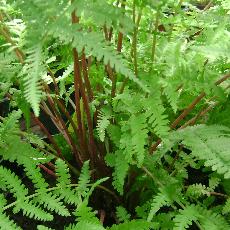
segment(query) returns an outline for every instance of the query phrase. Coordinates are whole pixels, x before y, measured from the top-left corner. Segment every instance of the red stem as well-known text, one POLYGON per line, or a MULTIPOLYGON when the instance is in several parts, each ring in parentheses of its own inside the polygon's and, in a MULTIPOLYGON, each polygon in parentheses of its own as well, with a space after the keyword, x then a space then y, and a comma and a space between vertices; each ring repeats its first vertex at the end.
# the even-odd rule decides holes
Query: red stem
POLYGON ((78 152, 77 148, 76 144, 75 144, 73 139, 70 134, 64 121, 61 116, 61 115, 56 108, 54 103, 50 96, 48 94, 47 98, 50 105, 55 115, 57 120, 60 122, 62 127, 63 127, 63 131, 65 134, 67 138, 67 140, 71 146, 73 151, 74 155, 77 156, 78 161, 77 162, 79 165, 80 167, 82 164, 83 163, 81 158, 80 157, 79 150, 78 152))
POLYGON ((181 113, 171 125, 170 128, 172 129, 176 128, 176 127, 180 122, 181 121, 186 117, 184 116, 187 116, 191 111, 203 98, 203 96, 204 98, 206 94, 203 92, 197 97, 196 97, 194 101, 181 113))
POLYGON ((86 53, 82 52, 82 68, 84 80, 87 91, 88 97, 90 102, 91 101, 93 100, 93 93, 92 88, 90 83, 89 78, 88 72, 86 59, 85 54, 86 53))
POLYGON ((103 26, 103 28, 106 41, 107 40, 109 40, 109 36, 108 31, 106 25, 103 26))
MULTIPOLYGON (((82 119, 81 117, 80 98, 80 89, 79 82, 81 78, 80 69, 79 59, 77 50, 75 49, 77 48, 73 48, 74 67, 74 79, 75 97, 76 115, 79 133, 79 140, 81 152, 84 154, 86 149, 85 132, 82 119)), ((74 11, 72 14, 72 22, 73 24, 79 22, 79 18, 76 15, 74 11)))
MULTIPOLYGON (((72 126, 75 134, 77 138, 78 136, 79 138, 79 133, 75 124, 73 121, 73 120, 69 113, 66 109, 64 105, 56 98, 54 98, 55 102, 57 103, 59 107, 66 117, 72 126)), ((84 156, 83 152, 81 155, 80 149, 74 152, 75 153, 75 157, 77 161, 80 165, 82 165, 84 160, 88 160, 86 158, 82 159, 84 156)))
POLYGON ((75 101, 76 111, 77 121, 79 133, 79 137, 81 152, 83 152, 84 153, 86 149, 85 132, 86 134, 82 119, 81 115, 80 96, 80 87, 79 82, 81 78, 80 73, 80 67, 79 63, 78 54, 76 50, 76 48, 73 49, 74 63, 74 79, 75 97, 75 101))
POLYGON ((63 157, 60 149, 53 138, 49 132, 39 119, 35 116, 33 115, 35 114, 32 114, 33 118, 35 121, 43 131, 46 135, 49 140, 50 141, 57 152, 58 156, 63 159, 63 157))
MULTIPOLYGON (((78 121, 81 121, 80 110, 80 103, 79 91, 81 92, 82 100, 83 98, 83 103, 86 115, 88 125, 89 133, 89 143, 88 147, 92 165, 93 165, 94 167, 97 156, 95 152, 96 149, 95 146, 93 134, 93 125, 90 114, 90 111, 88 99, 86 95, 85 90, 81 76, 80 69, 78 54, 78 53, 75 47, 73 50, 74 60, 74 77, 75 93, 76 105, 76 109, 77 111, 79 107, 79 111, 77 113, 77 117, 78 121)), ((79 22, 79 18, 76 17, 75 12, 73 12, 72 15, 72 23, 77 23, 79 22)), ((83 134, 83 130, 81 130, 82 135, 83 134)), ((81 126, 82 128, 82 123, 81 126)))
POLYGON ((43 164, 39 164, 38 166, 45 171, 45 172, 54 177, 57 178, 57 176, 53 171, 49 169, 45 166, 43 164))

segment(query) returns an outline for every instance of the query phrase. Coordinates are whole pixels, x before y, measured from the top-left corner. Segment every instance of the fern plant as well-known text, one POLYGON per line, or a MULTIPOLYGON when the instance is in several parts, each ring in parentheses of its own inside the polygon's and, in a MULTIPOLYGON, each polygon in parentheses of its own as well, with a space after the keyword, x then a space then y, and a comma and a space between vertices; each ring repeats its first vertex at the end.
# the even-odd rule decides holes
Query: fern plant
POLYGON ((0 150, 1 158, 0 173, 1 183, 0 210, 0 226, 6 229, 20 229, 20 224, 16 220, 19 215, 32 219, 36 229, 51 229, 60 227, 54 224, 56 216, 61 216, 67 221, 60 226, 66 229, 206 229, 229 229, 229 179, 230 175, 229 154, 230 125, 228 117, 229 111, 229 12, 230 7, 227 1, 175 1, 97 0, 93 1, 79 0, 48 1, 40 0, 17 1, 13 0, 0 0, 0 111, 2 104, 9 107, 0 113, 0 150), (34 134, 39 127, 42 139, 34 134))
POLYGON ((22 229, 7 215, 6 211, 13 208, 13 213, 15 214, 21 211, 23 215, 35 220, 39 220, 43 222, 52 221, 54 217, 52 213, 56 213, 61 216, 68 216, 73 215, 68 209, 66 205, 69 204, 74 204, 77 208, 77 210, 88 204, 89 197, 95 187, 107 179, 106 178, 99 180, 93 184, 90 184, 90 177, 89 162, 85 162, 77 184, 72 183, 69 172, 69 168, 63 160, 59 159, 55 159, 55 173, 56 181, 55 183, 51 188, 46 181, 39 168, 43 164, 48 163, 55 157, 43 155, 43 154, 26 142, 21 140, 17 133, 13 135, 13 133, 16 128, 15 120, 19 113, 13 113, 9 118, 5 119, 1 125, 1 139, 10 134, 10 139, 5 138, 1 143, 1 157, 5 160, 16 161, 18 165, 22 165, 26 175, 32 183, 34 187, 33 191, 27 188, 27 185, 23 183, 22 179, 12 171, 3 165, 0 167, 1 189, 3 193, 1 195, 1 229, 22 229), (15 201, 8 201, 9 193, 13 196, 15 201), (12 138, 14 138, 14 142, 12 146, 12 138), (10 153, 14 151, 14 155, 10 153))

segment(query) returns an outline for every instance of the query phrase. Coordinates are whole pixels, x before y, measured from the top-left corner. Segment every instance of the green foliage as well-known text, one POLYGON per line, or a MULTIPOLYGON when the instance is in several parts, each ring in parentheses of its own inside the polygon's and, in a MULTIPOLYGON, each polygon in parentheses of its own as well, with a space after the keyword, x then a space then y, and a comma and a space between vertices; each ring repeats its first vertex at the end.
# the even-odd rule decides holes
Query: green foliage
POLYGON ((223 209, 222 213, 225 214, 229 213, 230 211, 230 201, 228 198, 227 200, 224 206, 223 205, 223 209))
POLYGON ((154 198, 151 204, 151 207, 150 212, 148 216, 147 220, 150 221, 154 218, 153 217, 158 210, 162 207, 166 205, 168 205, 168 204, 170 201, 167 196, 163 193, 159 193, 161 194, 157 194, 154 198))
POLYGON ((192 150, 192 154, 196 156, 199 159, 205 161, 205 166, 213 168, 212 170, 224 175, 225 179, 230 177, 229 165, 229 149, 230 145, 229 141, 230 131, 227 127, 212 125, 214 126, 210 126, 199 125, 197 126, 189 127, 178 132, 174 133, 174 140, 178 139, 183 141, 181 142, 187 147, 192 150))
POLYGON ((179 212, 180 214, 176 216, 174 220, 175 224, 175 229, 185 229, 192 225, 192 221, 196 222, 198 219, 203 229, 227 229, 229 228, 229 224, 225 221, 223 217, 215 213, 213 213, 209 210, 207 210, 199 206, 197 206, 191 205, 193 206, 188 206, 179 212))
POLYGON ((0 229, 22 229, 14 215, 39 222, 37 229, 49 229, 56 216, 61 216, 69 222, 62 229, 116 230, 135 229, 145 230, 149 229, 230 229, 230 154, 229 86, 230 52, 230 6, 228 0, 202 1, 148 1, 125 0, 121 1, 105 0, 46 1, 42 0, 0 0, 0 111, 0 157, 0 229), (44 132, 43 139, 34 134, 37 127, 44 132), (69 217, 73 217, 76 221, 69 221, 69 217), (50 126, 51 121, 57 129, 50 126), (95 187, 99 190, 93 194, 95 187))
POLYGON ((118 225, 115 225, 108 229, 113 230, 124 230, 135 229, 133 228, 140 230, 146 230, 155 229, 153 228, 157 225, 155 223, 151 223, 146 221, 136 220, 134 220, 127 223, 123 223, 118 225))
POLYGON ((40 115, 39 114, 39 104, 42 96, 41 93, 41 88, 40 84, 41 76, 43 76, 45 69, 43 65, 44 60, 42 52, 42 44, 36 44, 36 46, 32 47, 31 48, 27 50, 27 57, 25 61, 25 65, 23 67, 21 75, 25 77, 23 78, 25 90, 25 96, 27 100, 31 105, 33 109, 36 116, 40 115))
POLYGON ((70 185, 71 187, 71 180, 69 172, 69 168, 67 166, 62 160, 58 159, 57 159, 55 163, 56 163, 56 171, 55 169, 56 174, 58 177, 56 186, 60 188, 56 191, 59 196, 63 199, 64 199, 66 203, 75 204, 77 205, 78 201, 79 201, 77 196, 75 194, 73 190, 72 192, 70 185))
POLYGON ((114 178, 113 184, 117 191, 121 194, 123 194, 123 188, 125 180, 126 177, 129 169, 129 164, 125 159, 124 161, 125 154, 124 156, 123 152, 118 150, 113 154, 107 154, 107 156, 106 160, 108 165, 115 168, 113 174, 113 180, 114 178))
POLYGON ((102 141, 104 141, 105 137, 105 133, 106 129, 109 125, 110 123, 109 119, 111 118, 111 113, 110 115, 109 111, 100 111, 100 113, 98 115, 97 130, 99 138, 102 141))
POLYGON ((120 206, 119 205, 116 209, 116 214, 120 222, 125 222, 129 221, 131 216, 124 207, 120 206))
POLYGON ((75 230, 75 229, 80 230, 87 229, 85 228, 92 230, 96 230, 96 229, 100 230, 104 230, 104 228, 99 224, 89 223, 85 222, 81 222, 75 225, 71 226, 70 226, 64 229, 71 230, 75 230))
POLYGON ((182 210, 180 210, 178 215, 174 218, 175 226, 174 228, 175 230, 180 229, 185 229, 189 227, 192 223, 193 221, 197 221, 197 216, 198 216, 201 214, 197 213, 197 211, 194 206, 190 206, 186 207, 182 210))
MULTIPOLYGON (((87 204, 87 200, 83 200, 87 194, 83 195, 78 192, 83 190, 83 187, 87 187, 89 182, 82 178, 89 178, 89 172, 85 169, 80 176, 79 184, 70 184, 69 177, 70 177, 69 173, 62 169, 68 169, 62 160, 57 160, 57 171, 59 174, 56 187, 50 188, 40 188, 35 190, 34 194, 29 195, 28 190, 22 182, 21 179, 9 170, 1 166, 0 170, 0 174, 1 182, 4 186, 4 190, 10 192, 16 199, 16 201, 12 203, 7 205, 4 196, 1 196, 1 204, 3 204, 1 207, 2 214, 1 215, 2 220, 1 225, 6 229, 14 229, 12 228, 18 229, 14 223, 8 219, 4 212, 8 209, 14 206, 13 212, 16 213, 22 210, 23 214, 28 217, 33 219, 45 221, 53 221, 53 216, 50 212, 55 212, 62 216, 69 216, 70 214, 63 201, 62 202, 63 198, 66 203, 74 203, 78 206, 77 211, 78 215, 84 215, 85 219, 88 219, 83 211, 82 207, 87 204), (83 199, 82 201, 81 196, 83 199)), ((82 168, 87 168, 87 162, 82 168)), ((42 182, 42 177, 38 179, 42 182)), ((90 191, 85 188, 84 191, 90 191)))
POLYGON ((9 220, 7 214, 6 216, 5 211, 13 207, 13 212, 17 213, 22 210, 23 215, 35 220, 52 221, 53 217, 52 213, 56 213, 62 216, 70 216, 66 203, 77 205, 77 211, 82 206, 87 205, 89 195, 90 195, 95 187, 104 180, 100 180, 94 184, 90 186, 90 179, 89 162, 85 162, 80 175, 78 184, 72 184, 68 168, 64 161, 60 159, 55 160, 57 177, 56 182, 56 186, 50 187, 43 176, 38 166, 50 161, 52 158, 41 154, 38 150, 33 148, 30 144, 20 139, 17 133, 17 120, 20 116, 20 112, 14 112, 1 123, 1 141, 4 136, 4 143, 1 143, 0 147, 1 151, 1 156, 4 160, 17 161, 17 163, 23 165, 25 174, 32 183, 34 187, 33 193, 29 195, 29 190, 26 186, 21 178, 5 166, 0 166, 0 176, 1 188, 5 194, 9 193, 13 195, 15 201, 8 204, 7 199, 3 194, 0 196, 1 210, 1 225, 5 229, 20 229, 13 221, 9 220), (9 146, 10 143, 16 145, 13 150, 13 145, 9 146), (5 137, 10 135, 10 139, 5 137), (12 138, 14 138, 14 142, 12 142, 12 138), (36 157, 33 158, 33 153, 36 157))

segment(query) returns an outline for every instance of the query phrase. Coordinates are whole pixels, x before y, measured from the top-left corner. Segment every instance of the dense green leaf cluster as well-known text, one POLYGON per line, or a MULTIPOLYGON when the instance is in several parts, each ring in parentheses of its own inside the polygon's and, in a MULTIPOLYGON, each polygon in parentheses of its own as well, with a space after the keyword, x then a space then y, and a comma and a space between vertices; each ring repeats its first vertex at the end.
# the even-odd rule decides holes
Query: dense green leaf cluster
POLYGON ((66 217, 73 216, 74 222, 62 227, 66 229, 88 230, 163 229, 230 229, 230 121, 229 117, 230 39, 230 3, 226 0, 200 1, 112 0, 61 0, 46 1, 42 0, 0 0, 0 104, 9 103, 9 109, 0 115, 0 229, 22 229, 11 217, 21 213, 25 217, 39 222, 37 229, 48 229, 55 215, 66 217), (43 140, 34 134, 30 124, 35 120, 47 139, 43 140), (102 197, 106 199, 101 202, 102 210, 93 206, 102 197), (51 121, 57 129, 55 136, 49 125, 51 121), (17 170, 13 170, 14 165, 24 172, 22 177, 17 170), (43 113, 50 119, 42 123, 43 113), (104 191, 93 194, 95 187, 104 191), (25 119, 26 127, 22 127, 22 119, 25 119), (111 205, 110 209, 102 212, 105 207, 111 205), (109 224, 104 218, 113 219, 109 224), (45 177, 47 172, 53 179, 45 177))

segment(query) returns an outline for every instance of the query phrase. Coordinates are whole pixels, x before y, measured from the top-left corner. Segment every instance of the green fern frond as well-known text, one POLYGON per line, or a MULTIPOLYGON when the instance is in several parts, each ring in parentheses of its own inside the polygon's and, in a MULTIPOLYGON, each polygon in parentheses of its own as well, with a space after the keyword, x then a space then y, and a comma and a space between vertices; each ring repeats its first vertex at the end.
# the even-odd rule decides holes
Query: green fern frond
POLYGON ((222 213, 225 214, 226 214, 230 213, 230 198, 228 198, 225 203, 223 207, 222 213))
POLYGON ((158 92, 156 95, 152 95, 147 99, 145 101, 146 115, 148 118, 148 122, 151 127, 152 127, 154 132, 160 137, 164 139, 168 134, 169 130, 167 115, 165 113, 165 109, 163 105, 159 95, 158 96, 158 92))
POLYGON ((65 202, 72 204, 78 204, 79 200, 78 195, 77 197, 73 190, 70 189, 69 185, 71 185, 71 181, 70 176, 69 169, 63 160, 59 159, 57 159, 55 163, 56 165, 56 175, 58 176, 57 181, 57 187, 61 187, 55 191, 54 192, 60 196, 62 198, 64 198, 65 202))
POLYGON ((0 196, 0 209, 1 211, 3 207, 7 204, 7 200, 5 198, 3 193, 1 193, 0 196))
POLYGON ((175 223, 175 227, 172 229, 177 230, 181 230, 186 229, 190 226, 191 226, 193 221, 197 221, 198 219, 199 213, 197 213, 197 209, 196 209, 195 205, 189 205, 191 206, 187 206, 182 210, 180 210, 178 216, 177 214, 173 220, 175 223))
POLYGON ((16 213, 22 210, 24 215, 31 217, 29 218, 34 218, 40 220, 51 220, 53 219, 52 215, 49 214, 44 211, 40 208, 36 206, 32 202, 26 201, 26 197, 28 194, 28 190, 24 185, 20 179, 12 172, 11 171, 0 166, 0 180, 5 186, 13 195, 16 198, 17 202, 14 208, 14 213, 16 213))
MULTIPOLYGON (((59 176, 57 180, 57 187, 49 188, 45 184, 42 188, 37 187, 40 182, 42 182, 41 175, 37 172, 33 171, 36 166, 32 163, 32 168, 25 167, 29 172, 29 176, 33 173, 39 175, 32 177, 34 178, 29 177, 33 183, 38 182, 35 186, 36 189, 34 194, 28 196, 28 191, 17 176, 9 170, 1 166, 0 169, 0 180, 4 186, 4 187, 0 189, 10 191, 17 200, 10 205, 6 205, 6 201, 4 197, 0 195, 0 210, 4 210, 14 206, 13 211, 15 213, 22 211, 23 215, 38 220, 45 221, 49 221, 53 220, 53 216, 46 210, 54 212, 62 216, 70 216, 70 213, 62 201, 63 198, 68 201, 68 199, 73 198, 74 202, 71 201, 66 203, 75 203, 77 206, 76 215, 79 222, 77 226, 84 226, 82 222, 89 220, 89 223, 99 224, 99 221, 90 207, 87 206, 89 197, 92 193, 95 187, 109 178, 104 178, 96 181, 93 185, 89 185, 90 179, 89 164, 88 160, 84 165, 79 180, 79 188, 71 190, 72 184, 70 184, 70 177, 67 166, 60 158, 56 163, 56 171, 59 176), (69 192, 71 192, 71 197, 69 197, 69 192), (67 193, 63 195, 60 193, 67 193), (57 190, 61 190, 58 193, 57 190)), ((4 222, 8 221, 7 220, 2 213, 1 219, 4 217, 4 222)), ((6 223, 6 227, 11 223, 6 223)), ((74 188, 77 185, 73 185, 74 188)))
POLYGON ((199 184, 192 184, 194 185, 190 185, 187 190, 186 193, 189 196, 193 196, 191 197, 197 198, 201 196, 206 195, 208 196, 210 193, 208 190, 208 189, 205 185, 199 184))
POLYGON ((145 106, 146 102, 142 100, 145 100, 141 94, 128 89, 126 89, 122 94, 118 94, 113 100, 112 102, 113 108, 115 112, 122 112, 122 113, 126 112, 130 114, 137 114, 144 109, 145 109, 145 106), (135 100, 135 104, 134 102, 135 100), (141 98, 141 101, 140 99, 141 98))
MULTIPOLYGON (((47 221, 53 221, 53 215, 64 216, 69 223, 74 217, 76 222, 68 226, 58 226, 64 229, 109 230, 188 229, 193 227, 208 230, 229 229, 230 203, 229 199, 230 183, 226 178, 230 178, 230 129, 222 126, 212 126, 199 125, 182 129, 172 130, 169 125, 194 99, 201 92, 205 93, 204 100, 193 102, 193 108, 184 119, 185 123, 197 114, 201 116, 195 122, 224 124, 230 127, 227 105, 229 101, 228 71, 230 66, 229 19, 230 5, 227 0, 158 1, 116 0, 65 0, 28 0, 24 1, 0 0, 0 108, 2 108, 2 100, 10 103, 10 110, 21 109, 25 118, 30 117, 30 106, 37 117, 43 96, 42 82, 47 80, 50 85, 50 96, 65 103, 66 110, 74 117, 73 121, 77 124, 76 113, 72 114, 72 108, 76 108, 71 98, 75 92, 79 93, 81 110, 84 141, 79 141, 79 132, 75 133, 66 116, 68 129, 54 136, 54 142, 58 144, 63 156, 77 166, 72 153, 71 144, 81 150, 89 138, 87 127, 89 123, 85 117, 84 90, 90 86, 94 99, 90 105, 92 123, 99 110, 98 123, 93 125, 96 140, 95 144, 97 155, 89 157, 94 159, 92 172, 88 161, 83 164, 78 183, 71 183, 76 179, 71 177, 67 161, 58 160, 53 143, 40 141, 34 134, 26 134, 20 130, 18 122, 21 117, 21 111, 11 113, 8 118, 0 118, 0 193, 0 229, 21 229, 15 225, 18 216, 36 220, 33 225, 39 224, 38 229, 49 229, 47 221), (103 215, 89 206, 89 199, 95 188, 102 189, 102 197, 99 190, 92 199, 104 198, 105 204, 98 208, 107 210, 109 204, 111 210, 118 205, 126 205, 128 209, 118 206, 116 215, 121 223, 108 227, 107 222, 110 217, 107 212, 103 224, 103 215), (97 176, 107 174, 113 176, 113 182, 109 181, 106 187, 100 186, 107 178, 99 179, 95 182, 91 182, 90 177, 95 170, 97 176), (73 58, 83 83, 83 89, 77 82, 73 82, 73 58), (46 165, 52 171, 55 163, 55 177, 51 179, 41 168, 46 165), (149 150, 157 138, 162 140, 154 154, 149 154, 149 150), (115 199, 116 194, 108 189, 112 184, 122 197, 121 203, 115 199), (210 116, 211 111, 198 112, 206 108, 210 109, 214 105, 220 108, 214 111, 214 117, 210 116), (217 77, 226 73, 220 85, 214 87, 217 77), (113 171, 100 168, 105 161, 113 171), (69 131, 71 141, 65 140, 65 131, 69 131), (112 89, 116 89, 115 96, 111 98, 112 89), (136 210, 137 216, 134 212, 136 204, 140 205, 136 210), (78 55, 73 54, 73 49, 77 49, 78 55), (202 177, 193 178, 194 174, 202 177), (135 75, 131 69, 135 67, 135 75), (102 156, 107 153, 105 160, 102 156), (202 10, 198 9, 202 3, 202 10)), ((58 124, 62 116, 62 109, 60 105, 48 106, 56 119, 50 119, 58 124)), ((0 116, 4 116, 8 111, 0 111, 0 116)), ((53 132, 47 123, 47 131, 53 132)))
POLYGON ((97 223, 93 223, 89 221, 80 221, 80 222, 74 225, 71 225, 65 228, 65 230, 87 230, 85 229, 92 230, 105 230, 105 229, 101 224, 97 223))
POLYGON ((12 162, 16 160, 18 164, 24 166, 24 169, 28 178, 32 180, 34 187, 38 190, 43 191, 47 189, 49 185, 48 184, 45 180, 42 175, 39 167, 37 166, 40 164, 49 162, 53 157, 51 156, 45 156, 40 152, 33 148, 32 148, 30 144, 22 141, 21 142, 20 137, 16 136, 9 136, 9 138, 5 140, 7 144, 7 147, 0 148, 3 159, 12 161, 12 162))
POLYGON ((210 191, 214 191, 215 188, 220 184, 221 180, 220 178, 213 176, 209 179, 209 187, 210 191))
POLYGON ((176 215, 173 221, 175 222, 175 229, 185 229, 189 227, 192 223, 193 221, 197 223, 201 228, 205 229, 218 230, 218 229, 223 230, 228 229, 230 226, 228 222, 224 219, 224 217, 212 211, 198 205, 190 205, 183 208, 185 209, 178 211, 181 213, 177 215, 176 215))
POLYGON ((146 122, 146 118, 145 114, 132 114, 127 122, 122 122, 122 129, 121 127, 122 134, 120 139, 120 143, 119 148, 122 149, 125 159, 128 163, 132 163, 134 161, 138 162, 137 163, 138 167, 141 167, 144 161, 145 156, 146 152, 145 147, 147 140, 148 134, 147 136, 148 131, 146 122))
POLYGON ((156 213, 164 206, 172 206, 174 201, 176 201, 180 199, 181 189, 177 181, 174 180, 169 177, 167 179, 167 174, 165 175, 166 172, 162 170, 161 171, 159 175, 163 178, 163 177, 166 178, 167 184, 168 185, 160 187, 159 192, 152 198, 154 199, 150 201, 150 210, 147 219, 149 221, 151 221, 156 213))
POLYGON ((174 113, 176 113, 178 109, 178 103, 179 95, 180 95, 178 91, 176 90, 179 84, 175 86, 173 85, 177 83, 174 79, 170 78, 166 79, 161 79, 160 82, 164 90, 165 91, 163 91, 166 96, 168 101, 172 108, 174 113))
POLYGON ((89 191, 89 188, 88 188, 90 181, 90 174, 89 161, 85 161, 83 165, 81 171, 78 182, 78 187, 76 188, 76 192, 81 196, 84 198, 86 197, 89 191))
POLYGON ((214 62, 219 59, 221 58, 225 58, 229 59, 230 57, 229 52, 226 51, 230 49, 230 46, 228 42, 230 35, 229 31, 225 29, 225 25, 223 24, 227 23, 223 21, 221 26, 217 29, 211 29, 211 28, 204 32, 206 35, 206 36, 210 38, 210 42, 206 41, 206 44, 204 44, 196 46, 193 47, 194 50, 199 52, 206 56, 209 60, 210 62, 214 62))
POLYGON ((154 216, 160 208, 164 206, 168 206, 170 205, 170 201, 166 194, 165 194, 161 192, 156 195, 151 203, 151 208, 149 212, 147 220, 150 221, 152 220, 154 216))
POLYGON ((153 221, 159 224, 156 229, 159 230, 163 229, 165 230, 169 229, 173 229, 174 225, 174 222, 171 220, 174 218, 175 214, 174 212, 169 212, 165 213, 160 213, 155 216, 154 217, 153 221))
POLYGON ((95 188, 97 187, 102 183, 108 180, 109 178, 110 177, 107 177, 99 179, 97 181, 92 184, 88 193, 85 199, 88 203, 89 198, 92 194, 95 188))
POLYGON ((230 129, 226 127, 222 126, 214 125, 210 126, 202 125, 195 125, 197 126, 189 127, 172 133, 174 142, 183 140, 182 143, 187 147, 192 150, 192 154, 199 159, 205 161, 205 167, 210 166, 213 171, 217 171, 219 174, 223 174, 225 178, 230 178, 230 157, 229 153, 230 145, 230 129))
MULTIPOLYGON (((5 230, 9 229, 10 230, 21 230, 21 228, 19 227, 11 220, 9 218, 4 212, 3 209, 6 204, 7 204, 7 200, 5 198, 3 194, 0 194, 0 222, 1 226, 0 224, 1 229, 5 230)), ((0 180, 1 182, 1 178, 0 180)))
POLYGON ((129 163, 125 160, 124 159, 125 156, 124 156, 122 151, 116 151, 115 154, 116 155, 114 168, 113 177, 113 184, 114 186, 120 194, 123 194, 123 188, 125 180, 129 167, 129 163))
POLYGON ((31 161, 27 159, 23 162, 23 166, 25 167, 26 176, 27 174, 28 178, 30 178, 33 183, 34 187, 38 190, 36 191, 43 191, 47 189, 49 185, 45 180, 42 175, 40 169, 37 165, 36 162, 31 161))
POLYGON ((105 132, 107 127, 109 126, 110 122, 110 118, 112 117, 110 113, 106 111, 103 111, 101 110, 98 115, 97 131, 99 138, 102 142, 104 142, 105 136, 105 132))
POLYGON ((124 207, 120 206, 119 205, 116 209, 116 215, 119 221, 122 222, 126 222, 130 220, 131 216, 124 207))
POLYGON ((40 193, 42 194, 38 194, 38 196, 34 198, 34 201, 39 204, 44 206, 47 210, 54 211, 60 215, 63 216, 70 216, 70 214, 68 210, 65 206, 61 200, 61 198, 56 195, 55 195, 51 193, 46 193, 46 195, 43 194, 45 193, 40 193))
POLYGON ((146 154, 145 150, 145 146, 147 141, 148 135, 148 131, 147 127, 146 118, 145 114, 140 114, 136 115, 133 115, 130 117, 129 124, 131 128, 131 135, 132 151, 137 161, 137 165, 140 167, 141 167, 144 161, 145 155, 146 154))
POLYGON ((82 16, 84 21, 85 20, 89 20, 93 23, 98 26, 103 26, 105 25, 109 27, 113 25, 113 26, 117 27, 122 24, 123 30, 127 31, 133 27, 132 22, 127 16, 125 17, 123 11, 122 13, 122 9, 118 8, 111 4, 113 2, 109 2, 105 0, 95 0, 94 2, 90 3, 86 0, 80 0, 76 2, 73 2, 73 6, 75 6, 77 10, 77 14, 82 16))
POLYGON ((57 159, 55 163, 56 165, 56 170, 55 170, 58 177, 57 180, 57 186, 63 187, 66 186, 70 185, 71 183, 69 171, 69 169, 63 160, 59 159, 57 159))
POLYGON ((58 82, 60 82, 66 79, 73 71, 74 70, 73 63, 71 63, 66 69, 61 76, 60 76, 55 80, 58 82))
MULTIPOLYGON (((22 165, 25 167, 25 171, 28 172, 28 176, 34 183, 35 186, 37 183, 39 188, 47 188, 48 185, 43 178, 37 166, 42 163, 47 163, 54 157, 50 155, 46 156, 38 150, 34 148, 28 143, 24 139, 24 142, 19 135, 18 137, 19 130, 17 126, 17 123, 20 112, 16 112, 16 114, 12 113, 9 117, 4 119, 4 122, 0 124, 0 141, 4 136, 4 144, 0 146, 0 155, 4 160, 8 160, 12 162, 17 161, 18 165, 22 165)), ((40 142, 37 143, 40 144, 40 142)))
POLYGON ((230 228, 230 226, 226 219, 222 216, 220 214, 216 213, 211 210, 208 210, 207 208, 199 206, 196 206, 197 212, 198 213, 200 214, 199 221, 201 225, 204 229, 217 230, 225 230, 230 228))
POLYGON ((1 229, 4 230, 21 230, 23 229, 18 226, 3 213, 0 212, 0 217, 1 229))
POLYGON ((78 223, 75 225, 70 226, 67 228, 66 229, 104 229, 99 220, 96 216, 96 212, 91 210, 93 209, 92 208, 87 206, 88 201, 86 200, 85 200, 80 204, 78 205, 76 210, 75 213, 78 223))
POLYGON ((96 212, 92 210, 92 208, 87 206, 87 201, 83 201, 82 203, 78 205, 76 210, 75 213, 76 218, 77 216, 77 221, 81 222, 82 221, 87 221, 93 223, 98 223, 98 218, 96 218, 96 212))
POLYGON ((114 225, 110 228, 108 229, 111 230, 129 230, 133 229, 138 230, 146 230, 155 229, 157 225, 158 224, 151 222, 153 223, 148 222, 144 220, 132 220, 132 221, 124 223, 122 223, 118 225, 114 225))
POLYGON ((0 139, 1 137, 2 136, 7 135, 7 134, 16 130, 17 130, 19 125, 18 126, 18 121, 22 114, 20 110, 16 111, 14 111, 7 116, 9 117, 3 118, 5 119, 1 122, 0 123, 0 139))
POLYGON ((0 166, 0 177, 1 183, 4 183, 5 187, 13 194, 16 199, 21 199, 26 198, 24 197, 28 194, 28 190, 22 183, 22 182, 16 174, 5 168, 2 166, 0 166))
POLYGON ((28 217, 31 218, 38 220, 45 221, 51 221, 53 220, 53 216, 52 215, 48 213, 40 207, 36 205, 35 205, 33 201, 29 201, 27 200, 20 202, 20 199, 18 199, 16 204, 12 211, 15 213, 19 213, 17 212, 22 211, 23 215, 28 217))
POLYGON ((121 135, 121 130, 119 126, 117 125, 110 124, 107 129, 110 140, 112 141, 115 146, 119 147, 119 143, 121 135))
POLYGON ((25 97, 32 107, 36 116, 39 116, 39 106, 42 95, 42 92, 40 83, 41 77, 44 73, 43 59, 42 48, 42 44, 38 44, 28 49, 27 53, 28 55, 25 62, 21 75, 25 76, 24 77, 25 97))
POLYGON ((42 138, 40 137, 36 134, 32 133, 27 133, 25 132, 23 137, 25 138, 25 141, 31 144, 33 144, 43 149, 45 148, 45 144, 44 140, 40 139, 42 138))

